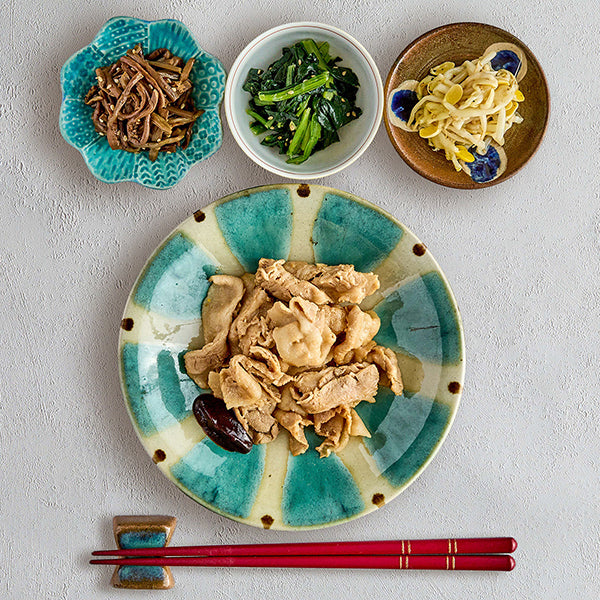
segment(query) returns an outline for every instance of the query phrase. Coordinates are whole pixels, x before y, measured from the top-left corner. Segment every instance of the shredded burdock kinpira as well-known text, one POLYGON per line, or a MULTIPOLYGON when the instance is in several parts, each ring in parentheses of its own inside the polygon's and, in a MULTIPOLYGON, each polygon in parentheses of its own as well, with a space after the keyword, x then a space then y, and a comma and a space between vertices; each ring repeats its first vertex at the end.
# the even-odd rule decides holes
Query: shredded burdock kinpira
POLYGON ((95 108, 92 117, 96 131, 101 135, 105 135, 111 148, 132 152, 149 151, 149 160, 156 160, 159 152, 175 152, 178 147, 185 149, 190 142, 194 122, 205 112, 201 109, 196 110, 191 93, 193 86, 189 76, 195 61, 191 57, 187 62, 164 48, 156 49, 145 57, 139 43, 111 65, 96 69, 97 85, 92 86, 85 98, 85 103, 95 108))

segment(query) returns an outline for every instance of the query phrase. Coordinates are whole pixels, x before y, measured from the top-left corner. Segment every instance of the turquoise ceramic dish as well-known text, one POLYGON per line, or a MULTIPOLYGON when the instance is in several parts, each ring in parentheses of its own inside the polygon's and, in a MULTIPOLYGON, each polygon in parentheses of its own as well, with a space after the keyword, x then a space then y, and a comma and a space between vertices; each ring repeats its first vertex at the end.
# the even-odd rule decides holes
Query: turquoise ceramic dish
POLYGON ((122 321, 119 348, 121 380, 127 408, 141 442, 165 475, 196 501, 220 514, 250 525, 278 529, 297 529, 328 526, 366 514, 393 499, 420 474, 441 446, 457 411, 464 377, 464 342, 460 316, 447 281, 425 246, 405 227, 373 205, 351 194, 320 186, 285 184, 250 189, 228 196, 195 213, 172 232, 148 261, 129 296, 122 321), (320 459, 315 449, 319 438, 310 435, 311 449, 296 458, 290 455, 285 431, 271 444, 256 446, 246 455, 225 452, 204 436, 190 409, 200 390, 185 373, 181 357, 190 347, 197 347, 201 321, 201 306, 209 285, 208 278, 217 272, 237 275, 255 270, 262 256, 333 264, 352 263, 360 271, 375 271, 380 277, 381 289, 365 301, 364 308, 373 308, 381 317, 381 328, 375 340, 397 352, 406 392, 398 398, 388 388, 381 388, 375 404, 362 403, 357 409, 373 437, 355 438, 336 456, 320 459))
POLYGON ((191 166, 207 158, 219 149, 222 142, 222 128, 220 116, 220 106, 224 92, 226 73, 220 62, 201 48, 185 25, 175 20, 147 21, 126 17, 117 17, 108 21, 90 44, 69 58, 61 70, 62 104, 60 114, 60 130, 65 140, 80 151, 93 175, 104 182, 134 181, 147 187, 165 189, 173 186, 187 173, 191 166), (164 46, 185 60, 193 57, 197 58, 190 77, 194 84, 193 95, 196 107, 206 112, 196 121, 189 147, 174 153, 160 153, 157 161, 151 162, 146 152, 134 153, 110 149, 106 139, 95 131, 91 118, 92 108, 84 104, 84 97, 95 81, 95 69, 114 62, 139 42, 145 53, 164 46))

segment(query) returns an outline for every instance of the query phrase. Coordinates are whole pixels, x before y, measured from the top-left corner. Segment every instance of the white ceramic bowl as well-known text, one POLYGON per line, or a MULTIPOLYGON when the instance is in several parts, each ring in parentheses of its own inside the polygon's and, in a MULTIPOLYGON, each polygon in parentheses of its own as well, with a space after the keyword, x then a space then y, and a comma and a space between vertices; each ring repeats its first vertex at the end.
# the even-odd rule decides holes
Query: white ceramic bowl
POLYGON ((327 176, 342 170, 359 158, 373 140, 382 119, 384 101, 382 81, 377 66, 365 48, 351 36, 333 26, 310 22, 298 22, 285 24, 266 31, 251 42, 239 55, 232 66, 226 84, 224 103, 227 121, 234 137, 244 152, 255 162, 267 170, 283 177, 294 179, 313 179, 327 176), (286 156, 278 153, 277 149, 263 146, 259 143, 263 136, 256 136, 249 129, 251 118, 246 113, 250 96, 242 88, 248 72, 252 67, 264 69, 280 57, 282 49, 306 38, 311 38, 318 42, 328 42, 330 46, 330 55, 342 57, 341 65, 351 68, 357 75, 360 84, 356 104, 364 111, 360 117, 339 130, 340 141, 313 155, 304 163, 296 165, 286 163, 286 156))

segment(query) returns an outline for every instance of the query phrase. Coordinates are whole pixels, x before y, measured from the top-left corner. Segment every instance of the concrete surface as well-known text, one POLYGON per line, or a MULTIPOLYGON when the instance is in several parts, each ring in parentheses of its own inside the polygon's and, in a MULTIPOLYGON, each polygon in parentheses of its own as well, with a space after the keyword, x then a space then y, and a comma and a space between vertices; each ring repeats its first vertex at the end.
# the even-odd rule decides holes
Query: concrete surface
POLYGON ((0 597, 10 599, 66 599, 141 598, 144 594, 111 589, 109 570, 87 566, 90 550, 112 545, 110 520, 114 514, 165 513, 179 517, 174 544, 512 535, 519 541, 516 570, 507 574, 473 573, 178 570, 169 598, 254 599, 360 598, 469 599, 552 598, 594 600, 600 587, 600 411, 598 402, 600 310, 600 215, 598 161, 600 20, 595 2, 517 1, 495 5, 468 0, 439 2, 325 1, 163 2, 42 0, 36 4, 3 0, 1 33, 3 89, 0 99, 0 181, 2 188, 0 275, 1 368, 0 373, 0 560, 0 597), (143 264, 161 238, 189 214, 225 194, 251 186, 281 181, 248 161, 226 129, 222 149, 168 192, 151 191, 130 183, 106 186, 92 178, 78 152, 63 142, 58 130, 59 70, 66 58, 89 42, 107 18, 122 14, 151 19, 174 17, 186 23, 206 49, 220 58, 227 70, 246 43, 265 29, 290 20, 321 20, 348 30, 370 50, 384 78, 399 52, 414 38, 437 25, 464 20, 488 22, 513 32, 531 48, 547 72, 553 106, 549 131, 538 153, 517 176, 496 187, 469 192, 444 189, 417 176, 396 156, 383 126, 365 156, 345 171, 320 182, 377 202, 416 232, 440 263, 450 281, 462 311, 467 339, 467 380, 461 408, 446 443, 422 476, 403 495, 373 514, 338 527, 299 534, 265 532, 228 521, 195 504, 160 474, 137 440, 122 401, 116 366, 117 328, 128 292, 143 264))

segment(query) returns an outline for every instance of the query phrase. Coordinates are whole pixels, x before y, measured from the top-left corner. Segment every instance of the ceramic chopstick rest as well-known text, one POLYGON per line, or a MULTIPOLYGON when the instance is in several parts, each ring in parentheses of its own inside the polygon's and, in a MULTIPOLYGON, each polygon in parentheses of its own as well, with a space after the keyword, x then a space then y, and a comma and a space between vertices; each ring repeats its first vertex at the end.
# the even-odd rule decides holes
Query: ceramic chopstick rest
MULTIPOLYGON (((155 515, 153 516, 115 516, 113 520, 113 529, 117 547, 121 549, 129 549, 145 547, 166 547, 169 543, 176 525, 176 517, 155 515)), ((115 569, 110 583, 116 588, 139 589, 168 589, 174 587, 174 580, 170 567, 156 566, 120 566, 115 569)))

